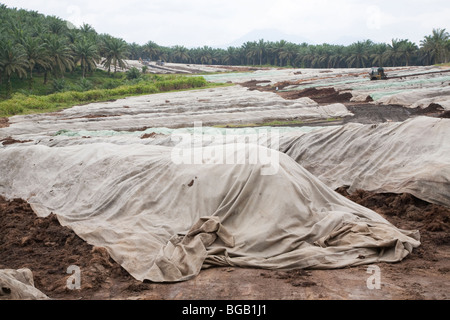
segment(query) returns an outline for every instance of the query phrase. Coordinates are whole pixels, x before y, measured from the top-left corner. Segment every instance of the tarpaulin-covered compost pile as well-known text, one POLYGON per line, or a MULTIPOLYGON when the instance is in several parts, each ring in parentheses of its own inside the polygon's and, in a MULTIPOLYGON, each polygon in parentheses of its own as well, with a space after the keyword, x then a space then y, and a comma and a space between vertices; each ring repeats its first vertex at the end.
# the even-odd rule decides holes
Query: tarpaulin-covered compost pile
POLYGON ((230 149, 220 145, 199 149, 189 149, 193 157, 202 153, 202 164, 182 164, 172 147, 137 144, 120 145, 105 143, 52 147, 40 145, 12 146, 0 149, 0 193, 9 197, 25 198, 40 217, 54 212, 63 226, 68 226, 89 243, 106 248, 112 257, 137 279, 162 282, 187 280, 198 274, 203 266, 230 266, 273 268, 334 268, 385 261, 399 261, 420 244, 418 232, 399 230, 376 213, 352 202, 334 192, 286 154, 252 144, 234 145, 230 149))
POLYGON ((450 120, 430 117, 416 117, 400 123, 386 123, 374 125, 365 125, 353 123, 341 127, 327 128, 305 134, 282 138, 280 150, 288 154, 327 185, 334 189, 343 186, 349 186, 351 191, 358 189, 380 192, 403 193, 410 193, 423 200, 433 203, 450 206, 450 120))
MULTIPOLYGON (((407 67, 388 70, 388 80, 371 82, 365 69, 343 70, 269 70, 206 76, 212 81, 253 82, 267 86, 263 92, 239 86, 158 94, 78 106, 50 114, 12 116, 0 131, 0 194, 8 199, 21 198, 29 202, 38 216, 54 213, 62 225, 69 227, 90 244, 106 248, 112 258, 137 279, 159 282, 182 281, 196 276, 202 268, 217 266, 253 267, 275 269, 313 268, 324 269, 375 263, 400 261, 420 244, 418 231, 398 229, 375 212, 348 200, 334 191, 338 187, 349 186, 349 192, 359 189, 378 192, 408 193, 429 202, 450 207, 450 119, 417 116, 406 121, 368 124, 346 123, 352 117, 357 118, 354 103, 361 103, 359 112, 365 108, 382 108, 394 104, 408 108, 408 115, 427 109, 449 110, 448 72, 439 67, 407 67), (279 144, 258 133, 251 143, 233 142, 233 136, 212 140, 204 139, 226 129, 211 128, 212 125, 257 125, 273 121, 292 121, 331 121, 340 125, 326 128, 279 129, 279 144), (326 89, 335 93, 334 99, 344 93, 347 100, 318 102, 309 96, 281 95, 310 88, 326 89), (189 129, 201 121, 200 142, 195 145, 172 139, 178 127, 195 137, 189 129)), ((248 127, 248 135, 256 134, 248 127)))
POLYGON ((85 130, 92 131, 99 130, 138 131, 146 128, 165 127, 193 127, 195 122, 202 122, 204 126, 211 123, 224 125, 235 122, 245 124, 258 123, 275 119, 326 119, 336 117, 343 117, 352 115, 343 104, 333 104, 320 106, 309 98, 298 99, 290 101, 270 92, 249 91, 245 88, 238 86, 233 86, 203 90, 194 90, 187 92, 174 92, 125 98, 110 102, 101 102, 69 108, 56 113, 14 116, 9 118, 9 127, 0 130, 0 139, 10 136, 16 137, 20 136, 24 139, 34 139, 45 134, 54 134, 61 130, 85 130))

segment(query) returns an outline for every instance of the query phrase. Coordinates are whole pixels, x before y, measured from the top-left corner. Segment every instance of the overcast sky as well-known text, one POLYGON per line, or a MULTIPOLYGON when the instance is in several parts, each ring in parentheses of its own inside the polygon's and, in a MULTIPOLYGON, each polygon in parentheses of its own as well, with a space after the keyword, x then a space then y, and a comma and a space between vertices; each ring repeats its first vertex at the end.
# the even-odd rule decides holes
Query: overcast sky
POLYGON ((376 42, 390 42, 392 38, 407 39, 417 43, 426 35, 431 34, 433 28, 445 28, 450 32, 450 0, 383 0, 373 1, 351 0, 213 0, 86 0, 73 1, 63 0, 0 0, 9 7, 14 7, 34 10, 47 15, 54 15, 69 21, 78 26, 84 23, 90 24, 99 33, 105 33, 122 38, 128 42, 143 44, 149 40, 165 46, 182 45, 189 47, 204 46, 221 47, 229 44, 241 45, 235 42, 251 32, 253 37, 274 41, 277 34, 289 37, 288 41, 303 40, 312 44, 326 43, 349 44, 358 40, 370 39, 376 42))

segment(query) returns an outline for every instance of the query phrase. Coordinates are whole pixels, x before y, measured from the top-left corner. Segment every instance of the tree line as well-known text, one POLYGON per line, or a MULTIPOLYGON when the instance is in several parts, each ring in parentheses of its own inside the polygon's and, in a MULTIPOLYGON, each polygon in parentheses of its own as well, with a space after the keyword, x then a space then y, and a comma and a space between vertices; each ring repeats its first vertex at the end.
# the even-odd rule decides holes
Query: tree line
POLYGON ((206 47, 190 48, 180 45, 170 47, 162 46, 150 41, 143 45, 128 43, 124 40, 107 34, 98 34, 93 27, 87 24, 77 27, 55 16, 47 16, 34 11, 7 7, 1 3, 0 11, 0 85, 6 82, 8 97, 12 92, 11 76, 17 76, 29 82, 30 91, 33 86, 33 73, 42 73, 45 85, 50 75, 53 79, 63 78, 66 72, 72 72, 77 67, 81 68, 83 78, 90 75, 100 63, 110 73, 126 66, 126 59, 145 59, 179 63, 229 65, 268 65, 284 67, 289 66, 301 68, 341 68, 379 66, 402 66, 447 63, 450 57, 450 35, 445 29, 433 29, 432 34, 424 37, 419 46, 406 39, 394 39, 389 43, 375 43, 370 40, 359 41, 347 46, 326 44, 312 45, 305 43, 297 44, 281 40, 276 42, 260 40, 246 43, 239 47, 229 47, 225 49, 206 47))
POLYGON ((162 60, 172 62, 200 64, 235 65, 268 65, 284 67, 289 66, 300 68, 363 68, 373 65, 389 67, 393 66, 425 65, 447 63, 450 57, 450 35, 445 29, 433 29, 431 35, 424 37, 419 46, 406 39, 394 39, 389 43, 375 43, 371 40, 359 41, 347 46, 327 44, 313 45, 305 43, 297 44, 281 40, 276 42, 260 40, 245 42, 241 47, 229 47, 225 49, 213 48, 207 46, 189 49, 183 46, 163 47, 151 41, 142 46, 135 43, 129 44, 130 56, 134 59, 141 57, 153 60, 162 60))
POLYGON ((6 81, 7 95, 10 96, 12 91, 11 77, 15 75, 29 82, 29 89, 31 90, 34 82, 33 77, 34 71, 43 74, 43 82, 47 85, 49 74, 54 79, 63 78, 66 72, 73 72, 78 65, 81 69, 83 78, 97 69, 99 62, 110 72, 126 66, 125 60, 129 57, 128 44, 122 39, 105 34, 99 34, 87 23, 78 28, 55 16, 46 16, 35 11, 30 11, 22 9, 8 8, 3 3, 0 7, 0 62, 0 85, 6 81))

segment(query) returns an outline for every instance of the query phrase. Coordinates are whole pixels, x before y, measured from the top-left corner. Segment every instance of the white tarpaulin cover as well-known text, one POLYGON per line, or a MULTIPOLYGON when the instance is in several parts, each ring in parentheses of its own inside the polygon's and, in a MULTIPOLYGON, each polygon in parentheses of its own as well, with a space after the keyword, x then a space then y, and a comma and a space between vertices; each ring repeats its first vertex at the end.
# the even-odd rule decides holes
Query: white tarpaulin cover
POLYGON ((417 107, 426 108, 432 103, 438 104, 446 110, 450 110, 450 87, 447 86, 443 88, 437 87, 428 88, 422 89, 408 90, 404 92, 400 92, 392 95, 388 95, 381 98, 376 101, 376 104, 388 104, 401 105, 407 107, 415 108, 417 107))
POLYGON ((39 217, 54 212, 62 225, 70 227, 82 238, 93 245, 105 247, 114 259, 137 279, 161 282, 187 280, 198 274, 202 268, 214 265, 271 268, 334 268, 385 261, 392 262, 400 261, 420 244, 418 231, 399 230, 375 212, 351 202, 330 189, 287 155, 261 146, 240 144, 224 150, 224 145, 191 150, 196 155, 203 151, 203 164, 178 164, 174 160, 174 148, 140 144, 121 145, 105 143, 52 147, 40 145, 22 146, 18 144, 0 149, 0 193, 8 198, 19 197, 28 200, 39 217))
POLYGON ((34 283, 32 271, 26 268, 16 270, 12 269, 0 269, 0 300, 36 300, 49 299, 46 295, 39 290, 35 288, 34 283))
POLYGON ((272 120, 313 119, 317 120, 354 115, 342 104, 338 103, 322 106, 307 97, 293 100, 286 100, 274 93, 270 92, 251 91, 239 86, 232 86, 203 90, 181 91, 131 97, 110 102, 100 102, 77 106, 54 113, 20 115, 9 117, 9 126, 0 130, 0 139, 11 136, 15 138, 26 139, 39 139, 43 136, 52 135, 62 130, 76 131, 81 130, 96 131, 101 130, 134 131, 144 128, 167 127, 193 127, 195 122, 202 122, 204 126, 210 123, 225 125, 231 123, 239 123, 243 124, 260 123, 272 120))
POLYGON ((410 193, 419 198, 429 202, 444 205, 450 207, 450 119, 444 119, 421 116, 413 118, 401 123, 386 123, 374 125, 365 125, 353 123, 341 127, 327 128, 307 133, 289 137, 289 133, 281 140, 280 151, 285 152, 327 185, 333 189, 343 186, 349 186, 351 192, 357 189, 379 192, 404 193, 410 193))

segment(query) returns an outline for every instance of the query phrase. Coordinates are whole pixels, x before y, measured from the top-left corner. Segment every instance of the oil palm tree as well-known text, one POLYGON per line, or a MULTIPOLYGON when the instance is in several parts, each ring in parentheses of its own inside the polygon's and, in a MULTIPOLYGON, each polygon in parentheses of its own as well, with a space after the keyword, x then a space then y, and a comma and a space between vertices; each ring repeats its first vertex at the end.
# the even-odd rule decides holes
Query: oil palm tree
POLYGON ((213 50, 211 47, 205 46, 199 50, 199 56, 201 65, 202 64, 212 64, 213 56, 213 50))
POLYGON ((122 68, 126 68, 127 65, 125 60, 128 54, 127 47, 127 43, 122 39, 111 37, 105 37, 103 42, 105 58, 102 62, 103 66, 108 69, 109 74, 112 66, 114 66, 114 73, 118 72, 117 71, 117 67, 122 68))
POLYGON ((223 56, 223 62, 226 64, 230 65, 235 63, 237 59, 235 58, 239 55, 237 55, 237 50, 235 47, 229 46, 226 50, 223 56))
POLYGON ((167 47, 160 47, 159 59, 166 61, 168 61, 171 54, 171 49, 167 47))
POLYGON ((76 63, 80 63, 82 71, 82 78, 85 78, 86 71, 91 71, 96 69, 96 66, 100 59, 100 58, 96 44, 90 41, 85 37, 75 43, 73 47, 74 56, 74 60, 76 63))
POLYGON ((253 49, 254 43, 250 41, 246 41, 248 42, 243 43, 241 47, 240 48, 241 64, 245 64, 250 65, 250 60, 253 56, 254 52, 253 49))
POLYGON ((258 55, 258 51, 257 44, 256 42, 252 42, 248 41, 245 45, 246 57, 249 65, 249 62, 251 59, 252 63, 250 64, 255 65, 255 59, 256 59, 258 55))
POLYGON ((355 43, 353 43, 350 47, 350 54, 346 61, 347 61, 348 65, 348 67, 354 67, 358 68, 365 67, 368 60, 369 56, 367 48, 367 44, 368 43, 359 41, 355 43))
POLYGON ((26 76, 26 70, 28 67, 27 59, 22 47, 14 44, 13 45, 12 41, 8 41, 3 44, 0 50, 0 63, 3 72, 6 77, 7 83, 7 97, 10 97, 12 93, 12 87, 11 78, 12 74, 16 74, 20 77, 26 76))
MULTIPOLYGON (((4 72, 3 67, 3 63, 2 58, 3 54, 2 53, 4 49, 3 47, 0 47, 0 86, 3 82, 3 74, 4 72)), ((7 38, 6 38, 3 33, 3 29, 0 25, 0 43, 2 43, 2 44, 7 42, 7 38)), ((4 5, 0 5, 0 9, 2 9, 2 6, 4 5)))
POLYGON ((408 66, 409 66, 411 59, 412 55, 413 55, 418 52, 418 48, 416 44, 408 40, 403 40, 400 45, 400 51, 404 58, 407 67, 408 66))
POLYGON ((177 45, 173 47, 173 58, 178 62, 184 62, 189 61, 190 56, 189 58, 188 50, 186 47, 178 45, 177 45))
POLYGON ((371 52, 370 57, 372 60, 372 64, 376 66, 384 67, 386 52, 388 48, 388 46, 386 44, 382 43, 374 46, 373 50, 372 48, 372 54, 371 52))
POLYGON ((436 63, 447 62, 448 58, 448 49, 445 49, 450 36, 446 29, 433 29, 432 34, 423 38, 425 39, 421 41, 421 46, 425 52, 429 59, 429 63, 436 63))
POLYGON ((264 54, 265 54, 267 47, 267 43, 262 39, 260 39, 256 44, 256 52, 259 58, 259 65, 262 65, 262 59, 264 54))
POLYGON ((91 40, 96 40, 97 34, 95 30, 91 25, 84 23, 80 26, 79 30, 79 34, 80 33, 82 37, 85 37, 91 40))
POLYGON ((286 65, 292 65, 292 60, 296 60, 295 59, 297 52, 297 48, 295 44, 291 43, 285 43, 287 44, 283 47, 282 51, 279 52, 279 56, 282 62, 283 60, 281 59, 285 59, 286 63, 286 65))
POLYGON ((74 66, 73 55, 72 51, 69 45, 66 43, 66 39, 55 35, 51 35, 46 42, 49 55, 49 59, 55 76, 64 77, 64 73, 68 70, 70 71, 74 66))
POLYGON ((400 59, 402 56, 402 48, 401 48, 403 40, 396 39, 392 39, 391 44, 389 44, 384 56, 387 62, 388 61, 389 62, 391 66, 395 66, 400 65, 400 59))
POLYGON ((23 38, 21 42, 27 62, 28 66, 29 76, 28 81, 29 79, 29 88, 31 91, 33 84, 33 70, 37 64, 43 68, 50 68, 50 61, 48 53, 46 49, 45 43, 43 43, 41 39, 33 37, 28 36, 23 38))
POLYGON ((150 60, 156 60, 159 58, 160 52, 160 48, 156 43, 152 41, 148 41, 143 47, 143 53, 147 54, 150 60))
POLYGON ((308 66, 306 67, 316 68, 320 67, 320 56, 318 53, 318 47, 313 45, 312 45, 305 49, 304 49, 302 53, 303 55, 301 59, 303 65, 308 66))
POLYGON ((142 57, 143 49, 140 45, 134 42, 130 44, 129 44, 128 48, 129 54, 130 59, 135 60, 137 60, 142 57))
POLYGON ((333 46, 333 49, 330 54, 329 59, 329 63, 331 68, 337 68, 341 66, 341 62, 343 61, 344 53, 344 48, 346 47, 339 45, 335 46, 333 46))
POLYGON ((224 49, 215 49, 211 48, 212 61, 211 64, 220 64, 220 65, 224 64, 223 59, 224 61, 225 51, 224 49))
POLYGON ((284 40, 280 40, 275 43, 273 49, 277 58, 279 59, 279 66, 283 66, 283 57, 285 57, 286 53, 287 42, 284 40))
POLYGON ((67 23, 60 19, 60 18, 53 16, 49 17, 48 18, 49 22, 48 23, 48 29, 52 34, 60 36, 64 34, 68 30, 67 23))

